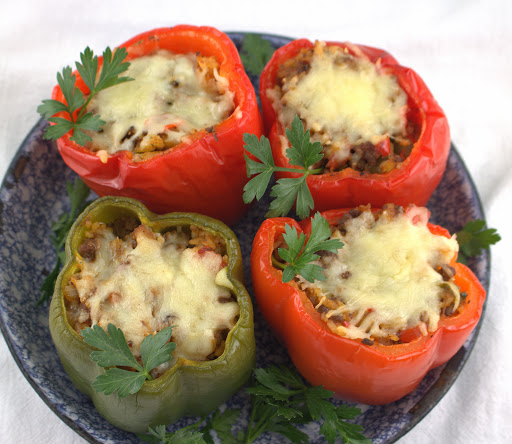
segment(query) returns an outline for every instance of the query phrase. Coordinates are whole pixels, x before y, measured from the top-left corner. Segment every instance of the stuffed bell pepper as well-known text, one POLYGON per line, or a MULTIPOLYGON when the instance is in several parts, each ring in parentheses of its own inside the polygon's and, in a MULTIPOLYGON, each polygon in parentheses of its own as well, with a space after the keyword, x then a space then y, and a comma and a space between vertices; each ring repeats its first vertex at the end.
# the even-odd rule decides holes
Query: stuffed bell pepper
MULTIPOLYGON (((307 180, 317 210, 351 207, 369 203, 379 207, 387 203, 425 205, 443 175, 450 147, 449 129, 446 117, 423 81, 412 69, 401 66, 391 55, 379 49, 346 43, 328 42, 312 42, 301 38, 278 49, 264 69, 260 79, 260 94, 264 121, 269 137, 276 166, 293 169, 285 153, 289 145, 284 132, 289 127, 297 114, 311 134, 311 142, 321 142, 324 156, 311 169, 321 169, 320 174, 310 175, 307 180)), ((296 177, 293 172, 278 173, 278 177, 296 177)))
POLYGON ((50 309, 50 328, 52 337, 65 370, 77 388, 91 398, 99 413, 116 426, 132 432, 144 432, 150 426, 172 423, 184 415, 201 415, 209 412, 228 399, 244 384, 251 373, 255 360, 255 348, 251 300, 242 283, 243 275, 240 247, 234 233, 221 222, 208 217, 192 213, 173 213, 157 216, 149 212, 140 202, 124 197, 103 197, 91 204, 77 220, 70 231, 66 245, 67 263, 59 275, 50 309), (122 379, 138 378, 137 369, 147 371, 147 379, 143 374, 138 391, 121 387, 122 379), (170 357, 160 360, 161 350, 155 346, 155 337, 165 330, 170 336, 159 345, 172 351, 170 357), (118 364, 110 360, 119 354, 122 349, 128 364, 118 364), (93 342, 90 335, 100 333, 101 342, 93 342), (93 357, 106 350, 102 363, 93 357))
MULTIPOLYGON (((318 238, 315 226, 316 218, 306 220, 300 224, 289 218, 266 219, 254 239, 251 261, 254 290, 259 308, 278 337, 284 342, 295 365, 305 378, 314 385, 322 385, 344 399, 370 404, 382 404, 394 401, 413 391, 428 371, 448 361, 465 342, 480 318, 486 292, 468 267, 457 262, 458 242, 443 228, 428 223, 429 211, 425 208, 410 206, 406 208, 388 204, 378 211, 365 205, 354 209, 332 210, 322 213, 328 223, 327 236, 340 242, 341 248, 331 251, 318 251, 312 265, 320 268, 322 276, 318 279, 310 279, 296 273, 283 280, 287 266, 283 252, 291 232, 305 233, 307 239, 318 238)), ((311 250, 307 242, 302 251, 311 250)))
POLYGON ((65 163, 81 176, 84 182, 99 195, 117 195, 135 198, 141 201, 151 210, 160 214, 172 211, 189 211, 209 215, 230 224, 239 219, 248 208, 242 201, 242 190, 246 181, 242 138, 244 133, 262 134, 263 127, 254 89, 242 66, 237 49, 227 35, 213 28, 182 25, 157 29, 140 34, 120 46, 114 53, 109 50, 96 60, 87 47, 72 77, 70 68, 58 76, 59 84, 54 89, 51 101, 44 101, 38 111, 59 129, 51 129, 65 163), (68 120, 75 120, 73 128, 68 120))

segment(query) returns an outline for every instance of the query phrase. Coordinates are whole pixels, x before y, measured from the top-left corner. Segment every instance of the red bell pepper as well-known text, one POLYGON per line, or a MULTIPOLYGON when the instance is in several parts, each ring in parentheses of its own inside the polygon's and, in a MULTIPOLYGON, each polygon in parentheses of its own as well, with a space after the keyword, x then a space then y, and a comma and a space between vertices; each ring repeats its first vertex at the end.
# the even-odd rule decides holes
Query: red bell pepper
MULTIPOLYGON (((446 117, 423 81, 412 69, 401 66, 391 55, 381 49, 328 41, 326 45, 335 45, 343 48, 356 57, 366 57, 371 62, 377 65, 378 70, 395 76, 400 86, 408 96, 407 121, 415 128, 414 145, 411 153, 401 166, 383 174, 362 173, 349 168, 337 172, 308 176, 307 182, 315 203, 315 209, 321 211, 333 208, 351 207, 370 203, 374 206, 380 207, 389 202, 404 206, 411 203, 421 206, 425 205, 439 182, 445 169, 450 147, 450 135, 446 117)), ((280 167, 295 168, 289 163, 285 153, 287 146, 283 146, 285 130, 278 119, 269 92, 275 86, 279 67, 286 61, 294 57, 304 48, 313 48, 313 43, 305 39, 299 39, 280 48, 275 52, 260 76, 260 94, 263 116, 276 165, 280 167)), ((294 173, 277 173, 277 177, 294 177, 294 173)), ((382 147, 380 151, 384 156, 386 150, 382 147)))
MULTIPOLYGON (((253 285, 259 308, 278 338, 285 344, 293 362, 302 375, 313 385, 322 385, 344 399, 375 405, 392 402, 413 391, 428 371, 446 362, 460 349, 480 318, 485 297, 485 291, 471 270, 453 259, 450 265, 456 269, 455 284, 468 295, 461 311, 449 317, 441 316, 437 330, 425 336, 415 337, 414 332, 408 332, 408 342, 394 345, 365 345, 359 340, 345 338, 333 333, 315 309, 305 292, 287 283, 282 283, 282 271, 272 266, 272 255, 276 242, 284 231, 287 223, 308 236, 311 229, 310 218, 300 224, 289 218, 275 218, 265 220, 254 238, 251 262, 253 285)), ((349 209, 325 211, 323 215, 333 226, 349 209)), ((449 233, 443 227, 427 224, 431 232, 449 237, 449 233)))
MULTIPOLYGON (((212 129, 202 130, 188 137, 188 141, 181 143, 170 150, 156 153, 144 160, 136 160, 130 151, 121 151, 109 156, 105 163, 94 153, 70 140, 71 132, 57 140, 58 148, 66 164, 82 177, 85 183, 99 195, 117 195, 131 197, 141 201, 157 214, 172 211, 198 212, 224 221, 229 224, 239 219, 249 207, 242 200, 243 187, 247 181, 242 139, 244 132, 262 135, 263 127, 254 89, 243 68, 237 49, 227 35, 213 28, 181 25, 170 28, 160 28, 137 35, 122 45, 128 52, 127 60, 150 54, 160 49, 164 49, 177 53, 200 53, 205 56, 214 56, 219 64, 219 74, 229 80, 228 89, 234 93, 235 110, 228 118, 212 129)), ((52 99, 65 101, 60 87, 56 86, 53 91, 52 99)), ((88 90, 77 72, 77 87, 87 94, 88 90)))

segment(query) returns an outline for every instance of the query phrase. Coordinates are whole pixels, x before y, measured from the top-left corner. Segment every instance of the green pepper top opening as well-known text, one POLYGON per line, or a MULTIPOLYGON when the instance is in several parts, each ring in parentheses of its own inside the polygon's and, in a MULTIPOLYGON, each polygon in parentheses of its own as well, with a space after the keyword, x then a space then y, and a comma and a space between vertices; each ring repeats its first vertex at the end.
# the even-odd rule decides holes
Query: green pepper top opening
MULTIPOLYGON (((159 233, 133 219, 122 217, 107 225, 103 223, 90 223, 90 228, 79 247, 80 267, 64 288, 67 311, 71 323, 78 332, 96 323, 106 331, 109 323, 121 328, 134 355, 140 359, 140 345, 145 336, 156 333, 166 327, 173 326, 172 341, 178 345, 172 357, 182 357, 198 361, 217 358, 224 351, 225 339, 239 317, 240 308, 230 291, 232 285, 226 276, 227 262, 225 242, 217 236, 194 225, 178 227, 159 233), (123 232, 127 225, 134 228, 127 233, 123 232)), ((169 362, 158 371, 164 372, 174 362, 169 362)))

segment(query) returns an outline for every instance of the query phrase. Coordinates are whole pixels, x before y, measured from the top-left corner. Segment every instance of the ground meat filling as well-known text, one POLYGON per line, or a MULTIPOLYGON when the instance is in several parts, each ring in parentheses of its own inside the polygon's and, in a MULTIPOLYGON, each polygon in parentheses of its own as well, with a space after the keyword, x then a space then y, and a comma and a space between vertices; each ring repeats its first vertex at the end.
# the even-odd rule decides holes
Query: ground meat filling
MULTIPOLYGON (((347 137, 347 133, 353 130, 340 123, 333 125, 324 124, 315 114, 309 113, 311 99, 306 97, 300 107, 290 100, 290 95, 312 71, 315 61, 325 57, 335 66, 342 66, 350 72, 361 72, 361 76, 365 76, 368 70, 379 70, 375 66, 359 57, 355 57, 342 48, 335 46, 327 46, 323 43, 316 42, 314 48, 304 48, 294 57, 284 62, 278 69, 275 89, 266 91, 272 100, 280 121, 284 127, 290 127, 293 117, 297 114, 310 131, 312 142, 318 141, 323 145, 324 158, 313 168, 323 168, 323 173, 332 173, 348 168, 364 173, 377 174, 384 174, 401 167, 402 162, 410 155, 419 130, 406 117, 408 110, 407 97, 396 81, 389 99, 389 107, 401 102, 401 123, 390 131, 382 131, 373 135, 367 140, 368 136, 358 135, 347 137)), ((329 100, 333 101, 330 90, 324 92, 329 95, 329 100)), ((384 76, 391 77, 384 73, 378 73, 384 76)))
POLYGON ((105 329, 110 322, 122 329, 135 358, 140 359, 140 343, 145 336, 155 333, 168 326, 174 326, 171 340, 177 344, 172 361, 156 369, 155 375, 161 375, 179 356, 194 360, 214 360, 223 353, 227 336, 239 318, 239 307, 229 288, 230 284, 224 276, 228 261, 226 246, 223 239, 197 226, 177 227, 157 233, 134 217, 121 217, 108 225, 101 223, 89 223, 83 240, 77 250, 83 261, 79 271, 73 274, 63 291, 69 322, 79 334, 84 328, 97 324, 105 329), (148 264, 138 265, 143 254, 148 254, 148 264))
MULTIPOLYGON (((327 281, 316 281, 313 285, 300 276, 295 277, 291 284, 303 290, 330 330, 339 335, 359 340, 368 345, 376 343, 383 345, 393 345, 407 342, 436 330, 439 319, 456 315, 464 309, 467 295, 461 292, 454 282, 455 270, 448 263, 455 247, 449 239, 437 239, 439 251, 429 255, 429 261, 426 265, 430 270, 431 277, 424 276, 433 281, 434 294, 430 307, 435 307, 435 312, 429 309, 412 314, 409 320, 403 314, 386 317, 382 314, 384 308, 367 304, 354 304, 350 297, 354 292, 354 285, 350 281, 359 270, 352 269, 348 256, 352 237, 357 229, 361 232, 376 230, 382 230, 384 225, 408 218, 419 226, 426 225, 427 216, 416 208, 405 210, 401 207, 389 204, 381 210, 372 213, 369 206, 361 206, 346 213, 338 223, 332 227, 332 238, 340 239, 347 249, 346 256, 329 252, 320 252, 316 263, 326 270, 327 281), (337 274, 332 285, 333 271, 337 274)), ((379 271, 378 262, 370 258, 369 270, 379 271)), ((378 291, 387 285, 385 277, 376 284, 378 291)), ((273 259, 278 260, 277 249, 281 244, 277 242, 273 259)), ((422 292, 421 288, 417 290, 411 285, 408 290, 422 292)), ((374 251, 387 246, 385 242, 374 251)), ((368 274, 368 282, 375 278, 368 274)), ((358 295, 362 300, 365 295, 358 295)), ((397 256, 403 252, 396 251, 397 256)), ((404 270, 396 270, 397 274, 404 270)), ((376 256, 372 250, 371 256, 376 256)))

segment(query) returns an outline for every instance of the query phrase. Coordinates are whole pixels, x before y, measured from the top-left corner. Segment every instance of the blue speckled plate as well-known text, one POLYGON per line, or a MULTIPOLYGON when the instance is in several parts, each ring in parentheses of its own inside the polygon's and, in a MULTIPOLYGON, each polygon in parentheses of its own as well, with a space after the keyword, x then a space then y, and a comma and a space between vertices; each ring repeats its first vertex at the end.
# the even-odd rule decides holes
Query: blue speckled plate
MULTIPOLYGON (((64 165, 54 144, 43 140, 41 136, 46 123, 40 121, 29 134, 19 149, 3 181, 0 191, 0 327, 13 356, 24 375, 39 395, 58 416, 79 434, 92 443, 139 443, 136 436, 113 427, 98 414, 89 400, 75 389, 63 369, 53 346, 48 328, 48 306, 34 308, 40 294, 39 289, 46 273, 53 268, 55 262, 54 249, 49 238, 51 224, 62 211, 69 209, 65 185, 77 176, 64 165)), ((383 406, 359 406, 363 412, 356 421, 364 427, 366 436, 378 444, 394 442, 418 423, 436 404, 451 386, 468 358, 478 335, 478 326, 462 349, 445 365, 428 373, 416 391, 399 401, 383 406)), ((432 214, 432 222, 439 224, 454 232, 460 229, 467 220, 484 217, 477 192, 459 154, 452 145, 445 176, 428 204, 432 214)), ((252 240, 263 219, 269 203, 266 199, 255 205, 251 210, 234 228, 239 239, 244 257, 247 288, 252 295, 252 283, 248 265, 252 240)), ((255 306, 255 324, 258 353, 256 366, 263 367, 273 363, 289 363, 286 351, 271 335, 261 315, 255 306)), ((469 264, 488 290, 490 255, 486 252, 469 264)), ((241 391, 228 402, 229 407, 242 408, 242 422, 248 418, 248 397, 241 391)), ((319 424, 312 424, 303 429, 315 444, 323 441, 318 438, 319 424)), ((269 444, 280 443, 281 437, 265 434, 256 442, 269 444)), ((286 43, 290 39, 265 35, 276 48, 286 43)), ((193 418, 180 420, 173 428, 180 428, 192 422, 193 418)), ((238 46, 245 34, 229 33, 238 46)))

